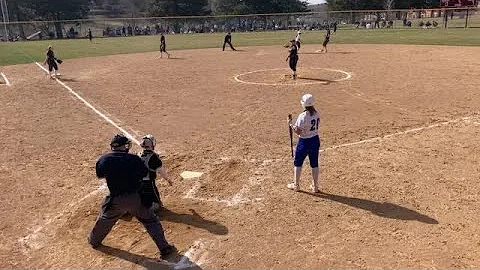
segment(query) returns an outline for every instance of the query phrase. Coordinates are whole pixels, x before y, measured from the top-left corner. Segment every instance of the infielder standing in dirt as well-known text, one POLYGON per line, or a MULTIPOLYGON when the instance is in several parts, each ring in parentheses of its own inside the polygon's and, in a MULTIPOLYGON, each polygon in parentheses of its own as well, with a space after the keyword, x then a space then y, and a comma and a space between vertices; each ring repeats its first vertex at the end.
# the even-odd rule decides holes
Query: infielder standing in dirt
POLYGON ((232 41, 232 37, 230 32, 228 32, 224 39, 223 50, 224 52, 225 50, 226 44, 228 44, 233 51, 237 51, 236 50, 233 46, 231 42, 232 41))
POLYGON ((296 74, 298 59, 299 59, 298 54, 298 48, 295 40, 291 40, 291 45, 289 51, 289 55, 286 60, 287 61, 289 61, 289 66, 290 68, 293 72, 293 79, 295 79, 297 78, 297 74, 296 74))
POLYGON ((330 40, 330 38, 331 32, 329 28, 328 28, 326 33, 325 36, 322 46, 323 46, 321 50, 321 52, 323 52, 327 53, 327 46, 330 40))
POLYGON ((157 171, 171 186, 172 184, 169 178, 167 173, 163 166, 162 162, 158 154, 155 152, 156 140, 153 135, 147 135, 142 138, 140 145, 143 149, 143 151, 140 155, 140 157, 144 163, 148 170, 148 173, 143 177, 141 193, 142 202, 147 208, 151 208, 155 212, 160 211, 163 207, 158 189, 156 185, 157 171))
POLYGON ((296 191, 300 191, 300 181, 303 163, 306 157, 308 156, 312 170, 312 188, 313 192, 318 193, 319 191, 318 181, 319 175, 318 158, 319 160, 320 141, 318 133, 320 122, 320 117, 314 106, 314 97, 310 94, 304 94, 301 99, 301 104, 305 111, 299 115, 295 123, 289 123, 290 126, 295 133, 300 137, 296 147, 294 159, 294 182, 289 184, 288 183, 288 188, 296 191))
POLYGON ((45 65, 48 64, 48 69, 50 78, 55 79, 58 74, 57 75, 58 68, 57 61, 60 65, 62 62, 62 60, 57 59, 55 56, 52 46, 49 46, 46 54, 46 58, 43 64, 45 65))
POLYGON ((128 213, 136 217, 143 225, 159 249, 161 257, 164 258, 172 253, 176 251, 175 247, 169 244, 165 238, 163 229, 158 219, 152 210, 146 207, 142 204, 139 192, 143 178, 148 172, 148 170, 139 156, 128 153, 132 142, 125 135, 119 134, 112 139, 110 144, 112 152, 104 155, 96 162, 96 171, 97 177, 106 179, 107 185, 110 193, 106 198, 102 206, 101 211, 89 236, 88 241, 93 248, 99 248, 105 238, 119 219, 124 215, 128 213))

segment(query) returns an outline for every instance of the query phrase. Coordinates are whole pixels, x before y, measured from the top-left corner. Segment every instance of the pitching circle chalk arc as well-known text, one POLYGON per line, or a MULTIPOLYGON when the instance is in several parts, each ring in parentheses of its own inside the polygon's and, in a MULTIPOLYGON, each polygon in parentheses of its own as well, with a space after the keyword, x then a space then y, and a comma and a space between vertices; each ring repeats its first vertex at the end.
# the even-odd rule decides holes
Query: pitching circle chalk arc
MULTIPOLYGON (((278 68, 274 69, 266 69, 256 70, 240 74, 234 76, 235 81, 241 83, 254 85, 273 86, 293 86, 321 84, 325 84, 329 83, 325 81, 309 82, 300 82, 294 81, 291 83, 272 83, 254 82, 243 80, 242 81, 241 77, 251 74, 266 72, 270 71, 289 70, 288 68, 278 68)), ((349 72, 341 70, 326 68, 321 68, 316 67, 312 68, 306 68, 304 69, 323 70, 340 73, 346 76, 340 79, 330 80, 333 82, 339 82, 348 80, 352 78, 352 74, 349 72)), ((298 78, 301 79, 301 77, 298 78)))

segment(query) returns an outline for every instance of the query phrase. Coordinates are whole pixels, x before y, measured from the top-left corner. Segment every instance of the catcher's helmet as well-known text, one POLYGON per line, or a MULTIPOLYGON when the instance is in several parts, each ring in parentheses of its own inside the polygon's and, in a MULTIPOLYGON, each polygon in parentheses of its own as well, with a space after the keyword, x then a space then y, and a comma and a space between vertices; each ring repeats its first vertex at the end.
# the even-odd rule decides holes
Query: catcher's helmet
POLYGON ((111 141, 110 146, 113 148, 122 147, 120 146, 128 145, 128 147, 127 147, 128 149, 131 143, 130 139, 129 139, 124 135, 122 134, 118 134, 114 136, 111 141))
POLYGON ((154 149, 156 145, 156 140, 154 136, 149 134, 145 136, 144 136, 141 141, 140 146, 145 149, 154 149))
POLYGON ((312 95, 310 94, 306 94, 302 96, 301 100, 301 104, 303 108, 310 107, 314 105, 314 99, 312 95))

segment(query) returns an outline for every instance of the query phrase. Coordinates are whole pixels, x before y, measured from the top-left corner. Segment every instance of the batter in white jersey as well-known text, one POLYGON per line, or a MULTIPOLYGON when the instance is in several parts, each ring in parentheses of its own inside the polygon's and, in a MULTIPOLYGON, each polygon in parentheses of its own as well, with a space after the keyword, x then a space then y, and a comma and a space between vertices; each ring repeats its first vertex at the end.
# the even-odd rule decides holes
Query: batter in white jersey
POLYGON ((320 140, 318 135, 318 131, 320 123, 320 117, 314 106, 314 100, 312 94, 307 94, 302 96, 301 103, 304 110, 298 117, 294 125, 290 124, 294 132, 300 137, 296 147, 294 161, 294 182, 288 185, 288 188, 298 191, 300 190, 300 180, 303 163, 307 156, 309 157, 310 165, 312 169, 312 188, 313 192, 317 193, 319 192, 318 181, 319 173, 318 162, 320 146, 320 140))

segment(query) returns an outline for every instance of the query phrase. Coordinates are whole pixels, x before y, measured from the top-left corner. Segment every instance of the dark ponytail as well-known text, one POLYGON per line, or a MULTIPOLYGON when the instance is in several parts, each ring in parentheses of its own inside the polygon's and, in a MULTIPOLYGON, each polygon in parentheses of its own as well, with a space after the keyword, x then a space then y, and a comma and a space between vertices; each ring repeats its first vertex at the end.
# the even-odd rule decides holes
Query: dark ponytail
POLYGON ((312 116, 317 113, 317 112, 314 106, 307 106, 309 107, 305 107, 305 111, 307 111, 311 114, 309 115, 312 116))

